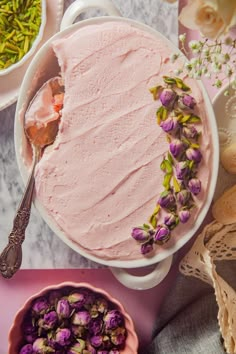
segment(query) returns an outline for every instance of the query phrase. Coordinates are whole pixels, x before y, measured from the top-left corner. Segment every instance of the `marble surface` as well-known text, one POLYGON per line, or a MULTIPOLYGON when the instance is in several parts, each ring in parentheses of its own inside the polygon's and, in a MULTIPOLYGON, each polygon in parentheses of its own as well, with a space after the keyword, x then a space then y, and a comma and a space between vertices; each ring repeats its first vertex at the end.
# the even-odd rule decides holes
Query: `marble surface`
MULTIPOLYGON (((23 259, 22 268, 27 269, 68 268, 97 268, 101 266, 84 258, 72 250, 59 239, 49 228, 41 218, 37 211, 33 207, 29 225, 26 232, 26 238, 23 247, 23 259)), ((23 192, 23 184, 18 169, 15 156, 14 145, 14 116, 16 104, 15 104, 0 112, 0 235, 0 251, 3 249, 7 242, 8 235, 11 230, 13 218, 23 192)), ((113 0, 123 16, 140 21, 149 25, 162 33, 177 45, 177 38, 178 24, 177 20, 178 14, 177 4, 168 4, 161 0, 113 0)), ((92 16, 103 15, 103 13, 94 10, 83 15, 78 20, 92 16)), ((65 9, 74 1, 65 0, 65 9)))

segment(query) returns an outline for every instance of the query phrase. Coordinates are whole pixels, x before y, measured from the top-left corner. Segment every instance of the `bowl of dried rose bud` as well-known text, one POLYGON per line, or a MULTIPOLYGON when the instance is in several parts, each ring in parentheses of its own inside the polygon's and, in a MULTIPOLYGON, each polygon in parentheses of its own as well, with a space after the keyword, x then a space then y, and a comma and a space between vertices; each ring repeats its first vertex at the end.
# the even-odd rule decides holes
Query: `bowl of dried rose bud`
POLYGON ((44 30, 46 22, 46 0, 15 0, 11 1, 5 0, 1 0, 0 3, 0 77, 7 74, 23 65, 35 51, 43 37, 44 30))
POLYGON ((9 345, 8 354, 38 354, 42 353, 69 354, 137 354, 138 346, 138 341, 133 322, 131 318, 125 310, 122 304, 105 291, 86 283, 65 282, 60 284, 49 286, 43 289, 38 293, 31 296, 17 313, 9 334, 9 345))

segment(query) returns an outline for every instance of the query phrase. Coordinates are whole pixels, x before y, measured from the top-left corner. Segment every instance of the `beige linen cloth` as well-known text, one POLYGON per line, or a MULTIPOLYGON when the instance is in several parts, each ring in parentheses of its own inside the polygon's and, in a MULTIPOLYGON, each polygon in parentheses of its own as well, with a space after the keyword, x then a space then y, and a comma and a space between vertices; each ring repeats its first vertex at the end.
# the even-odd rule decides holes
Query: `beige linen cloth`
MULTIPOLYGON (((215 297, 218 305, 218 320, 219 326, 224 342, 224 346, 227 353, 232 354, 236 354, 236 292, 226 280, 219 274, 218 269, 221 263, 226 263, 223 261, 229 261, 236 260, 236 223, 225 225, 214 220, 212 223, 208 224, 197 238, 191 249, 182 260, 179 267, 180 270, 184 275, 196 277, 209 284, 214 288, 215 297)), ((229 267, 231 262, 227 262, 229 267)), ((236 279, 236 273, 233 278, 236 279)))

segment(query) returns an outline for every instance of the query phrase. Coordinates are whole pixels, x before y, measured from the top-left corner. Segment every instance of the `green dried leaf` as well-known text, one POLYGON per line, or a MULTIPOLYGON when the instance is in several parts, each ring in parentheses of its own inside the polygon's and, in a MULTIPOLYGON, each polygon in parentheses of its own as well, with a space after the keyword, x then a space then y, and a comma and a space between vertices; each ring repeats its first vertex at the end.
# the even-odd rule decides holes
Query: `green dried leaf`
POLYGON ((177 87, 181 89, 181 90, 185 92, 190 91, 191 91, 190 87, 185 84, 182 79, 175 77, 176 85, 177 87))
POLYGON ((174 175, 173 177, 173 185, 175 193, 176 193, 180 192, 181 188, 180 189, 180 185, 178 181, 174 175))
POLYGON ((160 106, 156 112, 157 120, 158 125, 160 125, 161 121, 165 120, 166 119, 168 114, 168 110, 163 106, 160 106))
POLYGON ((164 178, 163 185, 167 191, 168 190, 170 189, 170 184, 172 176, 172 174, 168 173, 167 173, 164 178))
POLYGON ((153 99, 156 100, 159 98, 159 95, 161 91, 161 90, 164 88, 160 85, 153 87, 149 89, 150 93, 153 95, 153 99))
POLYGON ((175 85, 176 83, 176 82, 175 78, 172 78, 167 76, 163 76, 163 78, 164 82, 168 84, 169 85, 175 85))
POLYGON ((151 227, 147 224, 143 224, 143 228, 149 230, 150 228, 151 227))
POLYGON ((188 123, 197 123, 201 122, 201 118, 195 115, 191 115, 190 120, 189 118, 188 123))
POLYGON ((169 151, 168 152, 167 156, 168 160, 173 167, 174 162, 173 158, 169 151))
POLYGON ((200 147, 200 145, 196 143, 191 143, 191 146, 190 147, 195 149, 199 149, 200 147))
POLYGON ((182 116, 182 117, 179 121, 180 123, 184 123, 189 122, 189 121, 191 117, 191 115, 186 115, 182 116))
POLYGON ((152 214, 149 220, 150 223, 153 227, 155 229, 157 225, 157 217, 156 216, 152 214))
POLYGON ((169 174, 173 172, 173 169, 172 164, 169 160, 165 159, 164 159, 161 164, 160 166, 161 170, 169 174))

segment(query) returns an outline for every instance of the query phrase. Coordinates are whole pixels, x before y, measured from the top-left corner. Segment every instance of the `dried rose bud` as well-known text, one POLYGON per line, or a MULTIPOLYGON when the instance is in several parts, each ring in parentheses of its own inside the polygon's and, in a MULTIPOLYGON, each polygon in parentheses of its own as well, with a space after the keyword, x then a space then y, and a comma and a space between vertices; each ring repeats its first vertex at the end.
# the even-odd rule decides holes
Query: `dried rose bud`
POLYGON ((86 348, 88 349, 84 350, 83 354, 97 354, 97 353, 96 349, 92 347, 91 343, 88 341, 86 341, 86 348))
POLYGON ((103 328, 103 322, 101 318, 96 318, 94 319, 93 319, 89 322, 88 327, 89 333, 93 335, 97 335, 101 333, 103 328))
POLYGON ((151 241, 146 241, 148 242, 144 242, 141 246, 141 254, 145 255, 153 251, 153 242, 151 241))
POLYGON ((113 330, 112 329, 111 336, 111 342, 115 345, 121 346, 125 343, 126 337, 126 331, 124 327, 119 327, 113 330))
POLYGON ((168 227, 164 225, 158 225, 157 228, 155 235, 153 236, 154 242, 159 242, 164 243, 168 241, 170 237, 170 231, 168 227))
POLYGON ((159 200, 158 199, 158 204, 163 208, 170 209, 175 206, 176 202, 175 198, 172 192, 166 191, 162 193, 161 194, 159 200))
POLYGON ((63 298, 59 300, 56 307, 56 311, 58 315, 59 318, 61 319, 65 318, 69 318, 71 313, 70 305, 67 299, 63 298))
POLYGON ((168 215, 165 215, 164 219, 164 223, 167 227, 171 229, 176 226, 176 216, 174 214, 170 213, 166 214, 168 215))
POLYGON ((105 350, 99 350, 98 349, 97 354, 109 354, 109 351, 105 350))
POLYGON ((71 294, 68 297, 69 304, 70 304, 72 308, 81 309, 83 306, 86 300, 85 294, 84 294, 81 292, 75 292, 71 294))
POLYGON ((36 299, 33 304, 32 307, 33 313, 37 315, 41 315, 47 312, 48 308, 49 310, 49 305, 47 299, 43 297, 36 299))
POLYGON ((85 345, 85 341, 81 339, 76 339, 77 343, 76 343, 67 350, 67 354, 84 354, 85 345))
POLYGON ((189 219, 191 215, 189 210, 180 210, 179 213, 179 218, 182 223, 186 223, 189 219))
POLYGON ((57 313, 55 311, 51 311, 48 313, 44 314, 43 318, 41 318, 38 322, 39 327, 44 329, 47 330, 52 329, 56 326, 58 319, 57 313))
POLYGON ((192 125, 187 125, 189 126, 184 127, 182 131, 183 135, 187 138, 190 139, 194 139, 198 136, 198 132, 196 128, 192 125))
POLYGON ((137 241, 143 242, 148 240, 150 236, 150 235, 147 229, 146 229, 142 227, 135 227, 132 229, 131 236, 137 241))
POLYGON ((29 343, 33 343, 38 336, 37 333, 37 328, 36 326, 32 324, 32 320, 27 319, 23 325, 23 331, 25 340, 29 343))
POLYGON ((176 164, 176 176, 179 180, 183 180, 188 173, 189 172, 189 168, 187 162, 185 161, 181 161, 176 164))
POLYGON ((160 94, 159 98, 163 106, 167 107, 168 108, 172 108, 173 105, 175 101, 176 97, 176 92, 171 89, 164 89, 160 94))
POLYGON ((89 323, 91 319, 91 317, 88 311, 79 311, 75 313, 74 314, 72 318, 72 323, 75 325, 83 326, 87 326, 89 323))
POLYGON ((107 311, 108 307, 108 303, 106 299, 102 298, 97 298, 96 302, 95 302, 97 309, 99 313, 103 313, 107 311))
POLYGON ((177 199, 178 203, 182 205, 183 206, 187 205, 188 201, 189 202, 191 195, 189 191, 185 189, 181 190, 177 195, 177 199))
POLYGON ((84 338, 86 335, 87 331, 85 327, 83 326, 72 325, 71 327, 71 331, 72 333, 75 337, 84 338))
POLYGON ((183 95, 181 95, 178 100, 178 104, 181 109, 194 109, 194 108, 196 104, 196 100, 191 95, 185 94, 183 95))
POLYGON ((176 117, 168 117, 170 118, 165 119, 167 120, 161 121, 160 126, 163 130, 165 132, 170 132, 175 130, 178 126, 178 121, 176 117))
POLYGON ((56 305, 59 299, 61 299, 61 292, 58 290, 53 290, 51 291, 50 292, 48 298, 49 304, 53 306, 57 306, 56 305))
POLYGON ((109 351, 109 354, 120 354, 120 351, 117 349, 113 349, 109 351))
POLYGON ((201 181, 197 178, 194 178, 190 179, 188 183, 188 187, 191 193, 195 195, 198 195, 201 191, 201 181))
POLYGON ((171 154, 175 157, 177 157, 183 152, 184 146, 183 142, 181 140, 177 139, 173 139, 170 144, 170 150, 171 154))
POLYGON ((101 346, 103 342, 103 337, 100 335, 96 335, 98 336, 94 336, 90 338, 90 342, 93 347, 97 348, 101 346))
POLYGON ((34 353, 32 344, 27 344, 23 346, 20 351, 19 354, 32 354, 34 353))
POLYGON ((110 310, 104 317, 104 323, 105 327, 107 330, 116 328, 124 323, 124 319, 122 314, 117 310, 110 310))
POLYGON ((33 353, 42 354, 54 353, 55 351, 52 347, 48 345, 48 342, 46 338, 38 338, 34 341, 33 346, 33 353))
POLYGON ((196 162, 196 163, 200 163, 201 159, 202 159, 202 155, 199 149, 192 148, 188 148, 186 151, 186 156, 188 160, 192 160, 196 162))
POLYGON ((55 342, 60 345, 63 346, 65 346, 71 344, 71 331, 67 328, 58 328, 56 332, 55 338, 55 342))

